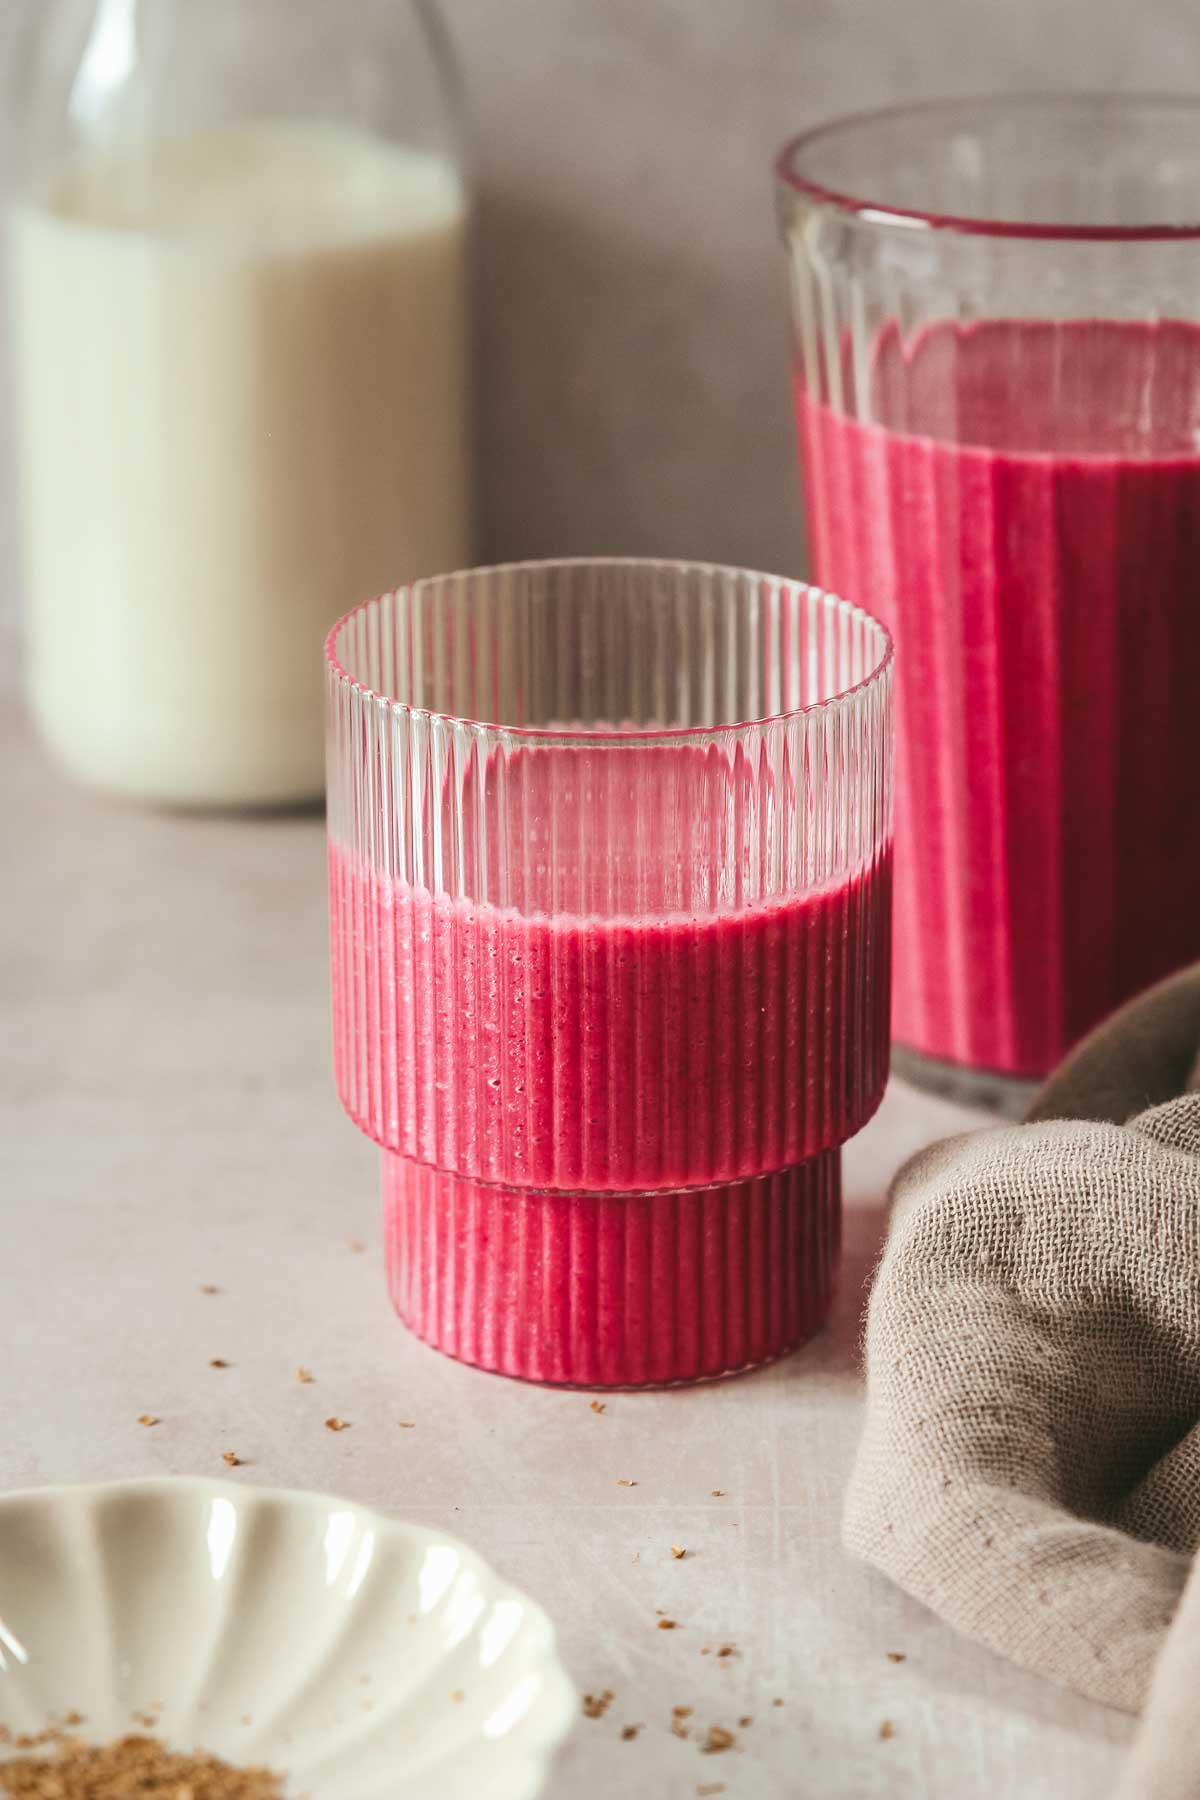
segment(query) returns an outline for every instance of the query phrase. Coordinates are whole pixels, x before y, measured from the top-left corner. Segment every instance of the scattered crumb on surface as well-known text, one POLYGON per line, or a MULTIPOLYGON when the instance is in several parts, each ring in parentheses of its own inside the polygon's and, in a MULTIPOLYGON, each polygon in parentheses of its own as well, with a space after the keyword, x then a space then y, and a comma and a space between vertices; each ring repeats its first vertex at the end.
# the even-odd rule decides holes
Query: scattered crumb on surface
POLYGON ((359 1254, 363 1253, 365 1249, 365 1244, 360 1240, 351 1238, 348 1242, 348 1247, 352 1253, 359 1254))
POLYGON ((895 1651, 888 1651, 886 1654, 887 1660, 895 1664, 900 1664, 906 1661, 906 1653, 895 1651))
POLYGON ((676 1718, 683 1719, 690 1717, 694 1711, 693 1707, 689 1705, 677 1705, 672 1708, 672 1716, 676 1718))
POLYGON ((753 1717, 749 1715, 744 1715, 739 1718, 738 1723, 739 1728, 744 1729, 751 1727, 753 1724, 753 1717))
POLYGON ((732 1657, 736 1654, 736 1647, 731 1644, 722 1644, 717 1651, 717 1655, 719 1659, 724 1659, 732 1657))
POLYGON ((699 1654, 706 1656, 711 1653, 711 1646, 702 1646, 699 1654))
POLYGON ((602 1717, 614 1699, 614 1695, 612 1690, 605 1688, 599 1695, 584 1694, 582 1698, 582 1709, 585 1716, 593 1719, 602 1717))
POLYGON ((455 1704, 461 1704, 465 1699, 465 1693, 462 1689, 451 1691, 450 1696, 451 1701, 455 1704))
POLYGON ((883 1741, 889 1740, 895 1736, 895 1725, 890 1719, 886 1719, 880 1724, 878 1736, 883 1741))
POLYGON ((677 1621, 668 1617, 660 1617, 657 1621, 657 1628, 660 1630, 673 1630, 677 1628, 677 1621))
POLYGON ((637 1738, 643 1727, 640 1723, 636 1724, 628 1724, 624 1726, 621 1733, 621 1737, 623 1741, 631 1741, 637 1738))
POLYGON ((631 1560, 633 1564, 637 1564, 640 1560, 640 1551, 636 1551, 631 1560))
POLYGON ((736 1737, 733 1732, 719 1725, 710 1725, 702 1748, 703 1754, 719 1754, 734 1748, 736 1744, 736 1737))
POLYGON ((772 1706, 776 1708, 781 1708, 784 1704, 783 1698, 779 1697, 775 1697, 772 1701, 772 1706))
POLYGON ((234 1450, 228 1450, 223 1453, 223 1462, 230 1467, 234 1467, 243 1466, 244 1459, 239 1456, 234 1450))
POLYGON ((700 1784, 696 1790, 697 1796, 701 1798, 715 1796, 723 1794, 727 1791, 725 1783, 721 1782, 700 1784))
POLYGON ((349 1422, 337 1416, 331 1416, 325 1420, 325 1428, 331 1432, 335 1433, 343 1431, 349 1428, 349 1422))
POLYGON ((606 1409, 606 1403, 593 1399, 590 1403, 590 1409, 594 1414, 601 1415, 605 1413, 606 1409))
POLYGON ((400 1429, 415 1429, 415 1421, 399 1421, 398 1424, 400 1429))
POLYGON ((685 1547, 675 1544, 671 1544, 671 1555, 673 1559, 679 1560, 685 1558, 688 1553, 685 1547))
POLYGON ((713 1489, 711 1492, 711 1497, 725 1497, 725 1490, 713 1489))
POLYGON ((230 1365, 227 1360, 218 1357, 216 1358, 211 1358, 209 1362, 209 1367, 214 1369, 223 1370, 229 1368, 230 1365))
POLYGON ((303 1366, 299 1366, 296 1370, 296 1380, 302 1384, 310 1384, 314 1381, 314 1377, 311 1371, 303 1366))
POLYGON ((218 1295, 222 1290, 216 1284, 202 1284, 199 1289, 199 1292, 206 1295, 218 1295))
POLYGON ((149 1428, 155 1426, 160 1423, 159 1417, 150 1413, 144 1413, 139 1416, 137 1421, 140 1426, 149 1428))
POLYGON ((625 1478, 618 1478, 616 1484, 625 1487, 632 1488, 638 1485, 636 1480, 625 1478))
POLYGON ((120 1795, 143 1796, 145 1800, 283 1800, 282 1777, 262 1767, 239 1769, 213 1756, 197 1752, 176 1755, 154 1737, 130 1734, 103 1745, 91 1745, 56 1728, 10 1739, 20 1751, 37 1751, 0 1765, 0 1793, 22 1800, 114 1800, 120 1795))

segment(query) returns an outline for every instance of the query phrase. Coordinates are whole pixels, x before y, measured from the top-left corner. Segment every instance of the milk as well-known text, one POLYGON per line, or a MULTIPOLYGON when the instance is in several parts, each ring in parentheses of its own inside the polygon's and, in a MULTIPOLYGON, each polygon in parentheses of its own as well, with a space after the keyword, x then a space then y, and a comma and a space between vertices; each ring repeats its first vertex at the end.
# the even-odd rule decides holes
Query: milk
POLYGON ((466 207, 459 175, 449 161, 334 128, 265 124, 176 139, 77 165, 15 216, 12 245, 26 568, 30 701, 46 738, 73 773, 109 789, 175 804, 280 804, 312 798, 323 788, 322 637, 341 611, 405 580, 471 562, 466 207))

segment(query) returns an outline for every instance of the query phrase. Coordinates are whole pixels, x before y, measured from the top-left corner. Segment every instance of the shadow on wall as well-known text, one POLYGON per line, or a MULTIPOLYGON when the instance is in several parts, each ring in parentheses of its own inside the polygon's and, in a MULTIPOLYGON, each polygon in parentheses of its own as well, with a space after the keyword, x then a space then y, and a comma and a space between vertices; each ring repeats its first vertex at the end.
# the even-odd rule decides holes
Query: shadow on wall
POLYGON ((788 393, 786 283, 782 255, 775 243, 769 183, 763 182, 762 264, 734 271, 713 262, 711 246, 693 246, 681 235, 660 243, 612 221, 533 201, 504 187, 485 185, 478 199, 481 545, 485 560, 572 554, 628 554, 692 557, 793 574, 803 571, 803 536, 788 393))

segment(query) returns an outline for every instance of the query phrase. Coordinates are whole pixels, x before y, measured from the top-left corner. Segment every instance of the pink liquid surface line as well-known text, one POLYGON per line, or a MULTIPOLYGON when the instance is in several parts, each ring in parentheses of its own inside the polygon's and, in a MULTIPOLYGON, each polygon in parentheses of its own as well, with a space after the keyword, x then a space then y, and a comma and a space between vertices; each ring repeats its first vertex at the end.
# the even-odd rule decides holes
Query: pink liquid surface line
POLYGON ((564 1191, 630 1191, 707 1186, 778 1172, 842 1143, 877 1106, 887 1074, 889 854, 839 887, 701 917, 552 919, 435 895, 359 868, 334 848, 331 857, 335 1067, 339 1091, 350 1115, 382 1148, 439 1169, 481 1181, 564 1191))

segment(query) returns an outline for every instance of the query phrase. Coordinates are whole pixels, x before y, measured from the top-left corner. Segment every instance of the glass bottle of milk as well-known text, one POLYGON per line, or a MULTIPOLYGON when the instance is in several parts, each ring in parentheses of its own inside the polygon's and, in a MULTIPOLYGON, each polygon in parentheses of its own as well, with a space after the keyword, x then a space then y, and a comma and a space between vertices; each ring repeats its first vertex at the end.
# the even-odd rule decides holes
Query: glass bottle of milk
POLYGON ((28 683, 32 709, 55 754, 80 778, 117 793, 182 806, 274 806, 310 801, 323 790, 322 637, 342 611, 398 583, 472 562, 467 220, 454 75, 434 5, 410 0, 40 0, 28 81, 30 173, 12 223, 11 266, 26 578, 28 683))

